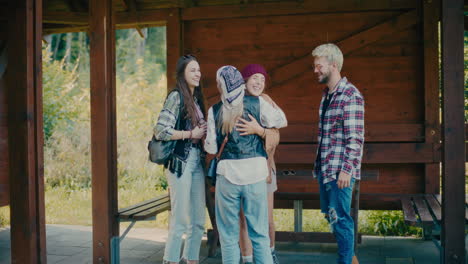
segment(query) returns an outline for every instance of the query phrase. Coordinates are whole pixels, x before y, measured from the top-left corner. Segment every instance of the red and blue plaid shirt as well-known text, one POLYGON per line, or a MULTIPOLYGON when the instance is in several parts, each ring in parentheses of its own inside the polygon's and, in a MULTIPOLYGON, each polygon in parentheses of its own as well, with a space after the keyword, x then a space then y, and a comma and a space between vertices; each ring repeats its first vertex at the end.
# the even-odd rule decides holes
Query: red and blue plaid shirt
POLYGON ((357 88, 344 77, 339 81, 333 94, 329 105, 322 120, 323 103, 329 90, 328 87, 324 90, 320 106, 319 115, 320 119, 318 136, 319 148, 316 153, 321 155, 316 159, 314 171, 314 177, 320 175, 324 183, 336 180, 338 174, 342 171, 347 173, 356 179, 360 179, 362 158, 364 141, 364 98, 357 88))

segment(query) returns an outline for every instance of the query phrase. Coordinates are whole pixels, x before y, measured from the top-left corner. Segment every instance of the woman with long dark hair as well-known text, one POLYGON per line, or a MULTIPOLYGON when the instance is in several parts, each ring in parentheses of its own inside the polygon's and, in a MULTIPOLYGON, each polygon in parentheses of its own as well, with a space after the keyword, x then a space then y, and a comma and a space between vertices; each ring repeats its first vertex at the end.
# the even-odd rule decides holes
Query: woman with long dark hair
POLYGON ((161 140, 177 140, 173 154, 169 160, 164 166, 170 190, 171 206, 171 218, 168 237, 163 258, 163 263, 175 264, 180 262, 180 250, 182 243, 182 236, 186 232, 186 240, 182 257, 190 264, 198 264, 200 245, 204 231, 205 217, 205 196, 204 173, 202 165, 203 155, 201 144, 201 139, 206 133, 205 109, 202 88, 200 83, 201 75, 200 67, 196 58, 191 55, 185 55, 179 58, 176 67, 176 86, 168 95, 154 130, 155 138, 161 140))

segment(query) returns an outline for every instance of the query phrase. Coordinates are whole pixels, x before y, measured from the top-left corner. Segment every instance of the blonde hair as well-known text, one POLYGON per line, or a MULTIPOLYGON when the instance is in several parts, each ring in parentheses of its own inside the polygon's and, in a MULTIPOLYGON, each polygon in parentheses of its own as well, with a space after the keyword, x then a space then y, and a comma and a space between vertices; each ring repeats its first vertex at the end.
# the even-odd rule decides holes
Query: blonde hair
MULTIPOLYGON (((219 111, 216 122, 221 129, 222 135, 226 135, 232 131, 237 121, 243 114, 244 106, 242 99, 238 104, 229 106, 229 107, 224 104, 224 101, 222 106, 219 111)), ((221 78, 217 78, 218 83, 217 87, 221 94, 224 94, 220 86, 220 85, 224 85, 224 80, 221 78)))
POLYGON ((343 64, 343 55, 341 51, 337 45, 330 43, 326 43, 328 44, 323 44, 315 48, 312 52, 312 56, 315 57, 323 57, 327 59, 329 63, 336 63, 339 72, 340 71, 341 71, 343 64))

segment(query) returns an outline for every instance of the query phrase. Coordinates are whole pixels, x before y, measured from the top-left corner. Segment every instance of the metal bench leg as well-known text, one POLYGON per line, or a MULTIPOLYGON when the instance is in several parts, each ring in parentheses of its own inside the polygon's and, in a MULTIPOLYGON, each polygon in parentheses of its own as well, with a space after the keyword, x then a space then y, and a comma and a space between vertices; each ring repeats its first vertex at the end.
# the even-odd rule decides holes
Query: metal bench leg
POLYGON ((111 238, 111 264, 119 264, 120 262, 120 245, 121 241, 125 238, 128 233, 135 224, 137 222, 134 220, 132 220, 131 224, 128 226, 124 232, 120 237, 116 236, 111 238))
POLYGON ((120 242, 124 239, 132 227, 135 225, 136 221, 134 220, 132 220, 131 224, 128 226, 124 232, 120 237, 120 242))
POLYGON ((297 232, 302 232, 302 218, 303 210, 303 201, 301 200, 294 200, 294 231, 297 232))
POLYGON ((120 264, 120 238, 121 237, 115 236, 111 238, 111 264, 120 264))

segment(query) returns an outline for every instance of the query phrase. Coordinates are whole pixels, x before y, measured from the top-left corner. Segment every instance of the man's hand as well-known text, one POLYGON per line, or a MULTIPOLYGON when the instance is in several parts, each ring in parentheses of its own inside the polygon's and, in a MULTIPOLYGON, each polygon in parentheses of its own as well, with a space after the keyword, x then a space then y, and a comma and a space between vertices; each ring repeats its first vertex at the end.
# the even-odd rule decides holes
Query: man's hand
POLYGON ((338 177, 337 184, 338 188, 341 189, 345 188, 350 186, 351 177, 352 176, 343 171, 341 171, 338 177))

